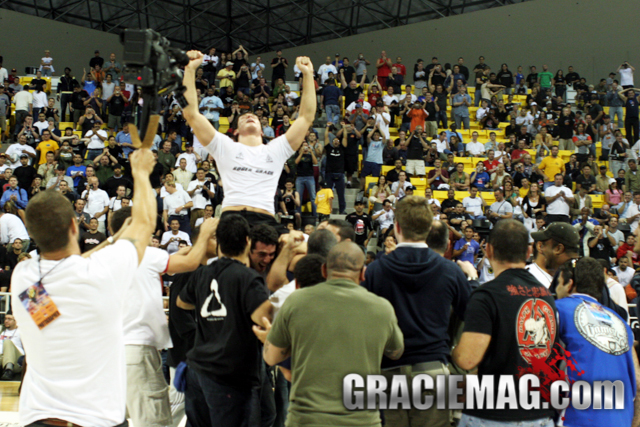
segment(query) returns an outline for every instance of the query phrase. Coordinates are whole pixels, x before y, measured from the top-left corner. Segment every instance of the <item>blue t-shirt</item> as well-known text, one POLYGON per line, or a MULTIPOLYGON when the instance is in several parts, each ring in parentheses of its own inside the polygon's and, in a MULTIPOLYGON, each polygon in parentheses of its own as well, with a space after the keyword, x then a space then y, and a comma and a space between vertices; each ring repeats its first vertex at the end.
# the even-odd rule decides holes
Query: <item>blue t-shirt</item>
POLYGON ((338 101, 342 93, 341 89, 333 85, 327 85, 323 90, 322 95, 324 98, 324 105, 338 105, 338 101))
MULTIPOLYGON (((217 108, 224 109, 224 105, 221 99, 215 95, 213 96, 208 96, 203 98, 199 106, 200 109, 207 108, 217 108)), ((220 111, 210 111, 206 110, 202 113, 210 120, 214 121, 219 121, 220 111)))
POLYGON ((479 250, 480 246, 478 242, 472 239, 469 243, 464 237, 455 243, 454 250, 459 250, 463 248, 467 243, 469 244, 468 248, 462 254, 457 257, 458 260, 463 261, 468 261, 473 264, 474 262, 474 255, 476 255, 479 250))
POLYGON ((383 143, 383 139, 376 141, 373 140, 373 138, 368 146, 368 150, 367 154, 366 161, 379 164, 383 164, 383 151, 384 147, 383 143))
POLYGON ((85 81, 83 89, 90 95, 92 95, 96 88, 97 87, 96 82, 92 80, 93 81, 85 81))
POLYGON ((84 166, 77 166, 73 165, 69 167, 68 166, 66 173, 66 175, 71 177, 72 176, 79 172, 81 172, 82 176, 77 176, 73 178, 74 183, 74 187, 78 187, 78 186, 83 178, 84 177, 86 177, 86 167, 84 166))
POLYGON ((522 80, 524 79, 524 75, 522 73, 518 73, 515 75, 516 81, 516 85, 519 85, 522 80))
POLYGON ((616 426, 631 425, 634 412, 634 396, 636 392, 635 372, 632 351, 634 339, 632 331, 625 321, 612 310, 603 306, 593 297, 582 294, 574 294, 556 301, 559 320, 558 328, 559 338, 563 343, 576 369, 567 369, 568 382, 585 381, 590 385, 597 381, 621 381, 624 386, 624 408, 594 410, 592 405, 584 410, 576 410, 571 404, 563 415, 564 424, 570 426, 616 426))
POLYGON ((490 182, 490 177, 488 173, 487 172, 483 172, 478 174, 476 173, 474 180, 472 183, 474 185, 480 190, 482 190, 486 189, 486 187, 490 182))
MULTIPOLYGON (((131 144, 132 142, 131 135, 130 133, 126 133, 123 131, 121 131, 117 133, 116 138, 116 142, 121 143, 127 143, 131 144)), ((133 148, 127 146, 123 146, 122 148, 125 158, 128 158, 128 156, 133 150, 133 148)))

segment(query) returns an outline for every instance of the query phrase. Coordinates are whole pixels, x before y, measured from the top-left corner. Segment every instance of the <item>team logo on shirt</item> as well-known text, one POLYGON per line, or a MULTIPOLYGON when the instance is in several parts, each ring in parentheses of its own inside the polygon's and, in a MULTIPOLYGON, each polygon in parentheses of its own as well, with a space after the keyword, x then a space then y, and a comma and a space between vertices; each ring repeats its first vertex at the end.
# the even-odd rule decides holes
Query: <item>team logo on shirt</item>
POLYGON ((518 311, 517 320, 516 337, 521 355, 527 363, 532 364, 532 360, 546 360, 551 354, 551 350, 556 338, 557 330, 555 315, 553 310, 549 303, 544 300, 535 298, 531 298, 524 302, 518 311))
POLYGON ((200 314, 202 317, 212 321, 218 320, 222 320, 227 314, 227 310, 225 306, 221 301, 220 296, 218 292, 218 283, 216 279, 213 279, 211 283, 210 288, 212 293, 208 296, 202 306, 200 314))
POLYGON ((270 155, 267 154, 266 158, 266 162, 269 163, 273 163, 273 160, 270 155))
POLYGON ((242 152, 240 152, 235 158, 239 160, 244 160, 244 156, 242 152))
POLYGON ((627 333, 626 325, 616 316, 609 313, 600 305, 593 303, 582 302, 577 308, 574 313, 574 323, 579 333, 590 343, 602 351, 609 354, 616 356, 626 353, 629 349, 629 339, 627 333))

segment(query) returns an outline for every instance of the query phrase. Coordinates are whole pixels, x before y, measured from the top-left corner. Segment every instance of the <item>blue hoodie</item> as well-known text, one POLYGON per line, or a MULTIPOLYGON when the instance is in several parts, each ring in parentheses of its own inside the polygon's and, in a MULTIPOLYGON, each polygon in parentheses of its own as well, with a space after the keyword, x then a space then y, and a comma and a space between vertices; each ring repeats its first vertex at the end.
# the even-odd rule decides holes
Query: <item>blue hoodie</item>
POLYGON ((382 363, 382 369, 433 361, 441 361, 447 364, 450 351, 448 330, 451 307, 458 317, 464 320, 464 314, 471 291, 471 287, 461 270, 457 265, 437 254, 430 249, 406 246, 400 246, 394 251, 374 262, 367 267, 362 285, 370 291, 390 301, 394 308, 400 328, 404 334, 405 348, 403 355, 399 360, 393 361, 384 357, 382 363))

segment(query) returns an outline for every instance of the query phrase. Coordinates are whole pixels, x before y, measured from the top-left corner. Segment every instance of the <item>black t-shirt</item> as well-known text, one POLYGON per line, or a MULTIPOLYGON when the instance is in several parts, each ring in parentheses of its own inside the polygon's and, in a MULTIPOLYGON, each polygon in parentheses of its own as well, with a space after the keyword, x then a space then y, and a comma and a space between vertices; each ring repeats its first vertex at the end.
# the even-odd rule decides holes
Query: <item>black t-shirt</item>
POLYGON ((325 152, 327 157, 326 166, 326 173, 344 173, 345 169, 345 148, 340 144, 335 148, 332 143, 325 145, 325 152))
POLYGON ((19 166, 14 170, 14 174, 17 178, 19 187, 28 191, 31 187, 31 184, 37 173, 35 169, 31 166, 19 166))
POLYGON ((564 77, 555 75, 554 79, 557 87, 562 86, 558 84, 560 83, 565 83, 566 81, 564 77))
POLYGON ((85 108, 84 102, 88 99, 89 99, 89 95, 87 91, 85 90, 81 90, 78 92, 73 92, 71 95, 71 104, 74 109, 81 110, 85 110, 86 106, 85 108))
POLYGON ((295 198, 295 191, 294 189, 294 193, 289 193, 283 192, 280 201, 284 203, 285 205, 286 211, 291 214, 292 214, 296 211, 295 198))
POLYGON ((527 86, 530 88, 532 88, 534 84, 538 82, 538 73, 530 73, 526 78, 527 86))
POLYGON ((414 160, 422 160, 424 157, 424 149, 420 138, 415 135, 408 140, 407 151, 407 159, 414 160))
POLYGON ((80 248, 83 253, 89 251, 97 246, 101 243, 106 240, 106 235, 100 232, 93 234, 89 232, 86 232, 82 234, 80 241, 80 248))
POLYGON ((513 74, 508 70, 506 71, 500 71, 497 75, 496 77, 500 84, 506 86, 504 87, 510 88, 513 84, 513 74))
POLYGON ((114 94, 109 102, 109 114, 115 116, 121 116, 124 110, 125 104, 125 100, 123 96, 116 96, 114 94))
POLYGON ((31 81, 31 85, 35 85, 34 89, 37 91, 43 91, 46 86, 47 82, 43 79, 33 78, 31 81))
POLYGON ((354 79, 353 78, 355 74, 356 73, 354 68, 352 66, 348 66, 344 67, 344 66, 339 68, 344 69, 344 77, 347 83, 354 79))
POLYGON ((558 130, 560 139, 571 139, 573 136, 574 121, 572 117, 564 115, 558 118, 558 130))
POLYGON ((346 216, 346 220, 350 222, 354 226, 356 239, 355 243, 361 246, 363 246, 371 230, 373 230, 370 216, 364 212, 361 216, 354 212, 346 216))
POLYGON ((458 203, 459 202, 455 199, 451 199, 447 198, 441 204, 441 209, 443 212, 447 209, 451 208, 455 208, 455 207, 458 203))
MULTIPOLYGON (((603 259, 608 262, 610 261, 610 257, 615 256, 613 249, 608 238, 605 236, 600 238, 594 247, 589 247, 589 252, 591 257, 597 259, 603 259)), ((596 238, 595 236, 594 238, 590 239, 588 243, 592 243, 596 238)))
MULTIPOLYGON (((427 121, 436 121, 437 119, 436 115, 437 111, 436 110, 435 103, 433 102, 427 102, 426 101, 424 110, 425 109, 429 115, 426 120, 427 121)), ((430 135, 428 136, 432 136, 434 135, 430 135)))
POLYGON ((628 96, 627 100, 625 104, 626 110, 626 115, 630 115, 632 117, 637 117, 639 113, 639 111, 637 97, 634 93, 627 92, 628 96))
POLYGON ((277 57, 272 60, 271 65, 279 64, 274 67, 273 68, 273 75, 274 77, 279 76, 284 76, 285 74, 286 69, 284 65, 283 66, 284 63, 288 64, 288 61, 284 58, 279 58, 277 57), (282 59, 282 62, 280 62, 280 59, 282 59))
MULTIPOLYGON (((359 96, 363 91, 363 89, 359 86, 358 85, 355 89, 351 89, 353 88, 347 86, 347 87, 343 89, 343 92, 345 101, 344 103, 345 107, 348 107, 352 102, 356 102, 358 100, 359 96)), ((349 82, 349 80, 346 81, 349 82)))
MULTIPOLYGON (((358 138, 356 134, 352 132, 347 135, 347 146, 345 152, 346 156, 358 156, 359 152, 359 146, 360 138, 358 138)), ((364 131, 363 129, 363 133, 364 135, 364 131)))
POLYGON ((437 92, 437 91, 433 93, 434 102, 438 104, 440 111, 446 111, 447 107, 448 95, 448 91, 444 90, 441 92, 437 92))
POLYGON ((302 177, 314 176, 313 166, 313 162, 311 154, 303 154, 301 159, 297 166, 297 176, 302 177))
POLYGON ((571 84, 576 81, 580 81, 580 77, 578 73, 574 72, 569 72, 565 77, 567 84, 571 84))
POLYGON ((580 185, 581 187, 584 186, 588 192, 592 185, 596 185, 596 179, 594 175, 590 175, 588 178, 581 174, 575 179, 575 183, 580 185))
POLYGON ((259 342, 252 330, 251 314, 270 297, 263 278, 255 272, 238 261, 227 258, 222 258, 210 265, 195 271, 178 297, 183 301, 195 306, 197 323, 194 347, 187 353, 187 363, 190 368, 222 384, 248 390, 254 385, 259 384, 260 374, 259 366, 262 361, 259 342))
MULTIPOLYGON (((558 337, 557 312, 553 296, 534 276, 524 269, 510 269, 503 272, 494 280, 486 283, 473 292, 466 308, 464 332, 482 333, 491 336, 491 342, 478 369, 478 376, 494 375, 494 403, 496 400, 500 375, 512 375, 515 381, 524 373, 532 373, 540 378, 540 384, 544 384, 545 379, 541 365, 546 369, 555 364, 554 358, 558 349, 557 335, 558 337)), ((522 410, 518 401, 518 409, 484 410, 463 410, 465 414, 495 421, 520 421, 531 420, 554 416, 554 410, 522 410)), ((516 396, 519 396, 519 390, 516 382, 516 396)))

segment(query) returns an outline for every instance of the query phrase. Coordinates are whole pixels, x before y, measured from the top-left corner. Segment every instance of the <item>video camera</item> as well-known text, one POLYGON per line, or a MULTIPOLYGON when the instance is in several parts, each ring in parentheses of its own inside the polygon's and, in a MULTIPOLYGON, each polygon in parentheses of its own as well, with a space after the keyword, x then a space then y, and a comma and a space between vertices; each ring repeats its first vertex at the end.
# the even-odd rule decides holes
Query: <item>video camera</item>
POLYGON ((183 72, 178 66, 185 66, 189 63, 189 59, 185 52, 175 47, 170 47, 169 41, 154 30, 148 29, 125 29, 121 36, 121 40, 124 46, 124 54, 123 58, 124 66, 124 82, 142 87, 143 97, 143 111, 141 121, 138 127, 144 133, 150 116, 157 111, 158 103, 158 95, 173 91, 176 101, 184 108, 187 104, 184 94, 186 89, 182 83, 183 72))

